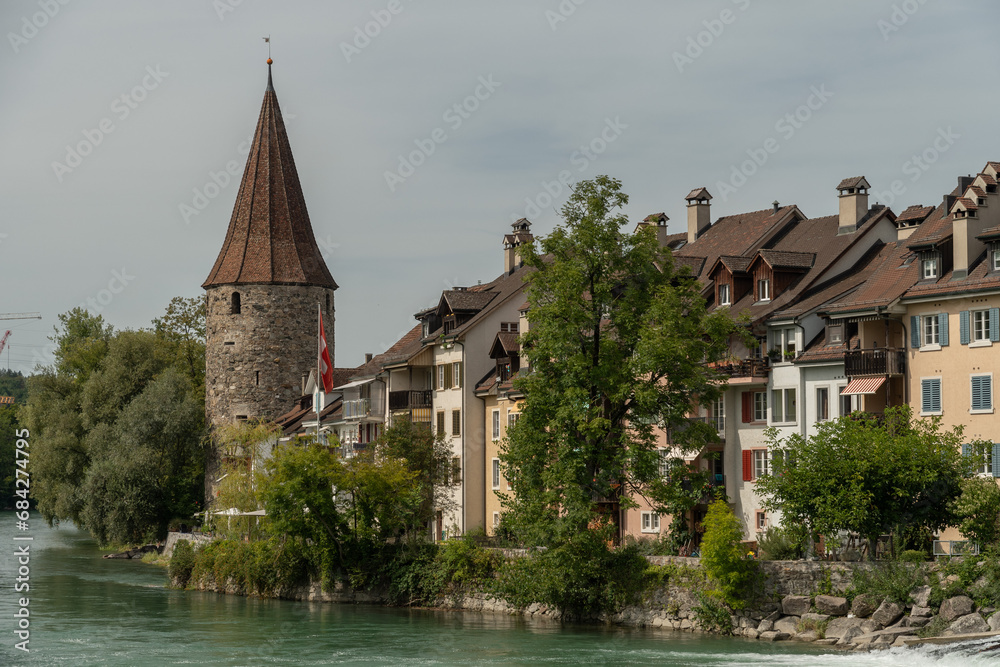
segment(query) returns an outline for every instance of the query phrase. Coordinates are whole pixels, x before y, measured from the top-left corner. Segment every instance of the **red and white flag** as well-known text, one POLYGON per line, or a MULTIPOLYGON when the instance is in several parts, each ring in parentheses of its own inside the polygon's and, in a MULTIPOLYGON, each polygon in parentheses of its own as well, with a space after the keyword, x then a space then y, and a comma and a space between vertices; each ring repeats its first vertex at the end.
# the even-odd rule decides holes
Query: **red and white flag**
POLYGON ((318 364, 321 373, 323 390, 325 392, 331 392, 333 389, 333 372, 332 364, 325 336, 325 331, 322 322, 322 317, 321 313, 319 317, 320 329, 320 351, 318 364))

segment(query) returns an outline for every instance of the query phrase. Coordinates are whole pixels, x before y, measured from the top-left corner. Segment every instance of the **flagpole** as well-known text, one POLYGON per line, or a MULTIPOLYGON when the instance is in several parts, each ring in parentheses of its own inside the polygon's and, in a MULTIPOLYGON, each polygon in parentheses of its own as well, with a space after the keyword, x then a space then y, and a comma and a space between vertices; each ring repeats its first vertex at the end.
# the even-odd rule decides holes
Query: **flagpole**
POLYGON ((321 409, 320 404, 323 398, 322 393, 324 388, 321 383, 323 382, 321 374, 322 338, 322 327, 321 304, 317 301, 317 312, 318 316, 317 325, 317 372, 316 376, 317 384, 317 391, 315 400, 316 404, 315 406, 317 418, 317 425, 316 429, 317 443, 320 441, 320 427, 321 417, 320 413, 321 409))

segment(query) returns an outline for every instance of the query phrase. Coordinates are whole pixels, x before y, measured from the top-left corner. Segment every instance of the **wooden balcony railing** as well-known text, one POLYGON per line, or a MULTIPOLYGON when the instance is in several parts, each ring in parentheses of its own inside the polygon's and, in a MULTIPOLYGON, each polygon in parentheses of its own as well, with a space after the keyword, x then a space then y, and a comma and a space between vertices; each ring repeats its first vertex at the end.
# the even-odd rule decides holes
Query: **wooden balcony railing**
POLYGON ((903 375, 905 370, 905 350, 897 348, 872 348, 868 349, 859 349, 846 351, 844 356, 845 370, 845 376, 850 377, 873 375, 903 375))
POLYGON ((715 363, 711 365, 716 370, 733 378, 740 377, 767 377, 769 370, 769 360, 765 358, 749 358, 747 359, 715 363))
POLYGON ((430 407, 432 404, 432 390, 402 390, 389 392, 389 410, 401 410, 425 407, 430 407))

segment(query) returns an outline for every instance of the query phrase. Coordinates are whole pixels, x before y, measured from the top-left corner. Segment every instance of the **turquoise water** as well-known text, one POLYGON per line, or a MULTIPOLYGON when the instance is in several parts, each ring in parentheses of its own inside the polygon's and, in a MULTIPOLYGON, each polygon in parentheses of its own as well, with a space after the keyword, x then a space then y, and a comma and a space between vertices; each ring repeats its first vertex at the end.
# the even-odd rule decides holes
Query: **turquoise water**
POLYGON ((48 530, 37 515, 32 516, 30 536, 30 654, 15 649, 15 613, 21 593, 14 593, 15 562, 14 513, 3 512, 0 521, 0 665, 439 665, 462 664, 511 665, 837 665, 856 667, 868 665, 960 665, 999 664, 982 657, 954 654, 952 648, 940 655, 898 650, 870 655, 833 652, 793 643, 772 644, 665 631, 561 625, 500 615, 264 600, 166 589, 163 569, 134 561, 104 560, 90 537, 70 525, 48 530))

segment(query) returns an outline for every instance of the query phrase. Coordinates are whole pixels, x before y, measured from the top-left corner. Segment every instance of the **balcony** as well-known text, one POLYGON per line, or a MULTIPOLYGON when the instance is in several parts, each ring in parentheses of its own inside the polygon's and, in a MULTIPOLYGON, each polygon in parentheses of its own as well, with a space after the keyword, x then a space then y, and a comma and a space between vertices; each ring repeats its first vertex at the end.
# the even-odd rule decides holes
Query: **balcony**
POLYGON ((403 390, 389 392, 389 409, 394 411, 397 410, 407 410, 417 408, 428 408, 432 406, 432 390, 403 390))
POLYGON ((903 375, 905 370, 905 361, 906 355, 905 350, 897 348, 873 348, 846 351, 844 356, 845 370, 845 376, 850 377, 873 375, 903 375))
POLYGON ((357 399, 353 400, 344 401, 342 405, 342 417, 345 419, 356 419, 369 416, 371 412, 370 407, 370 399, 357 399))
POLYGON ((767 378, 770 366, 768 358, 749 358, 748 359, 718 362, 711 365, 715 370, 731 378, 767 378))

